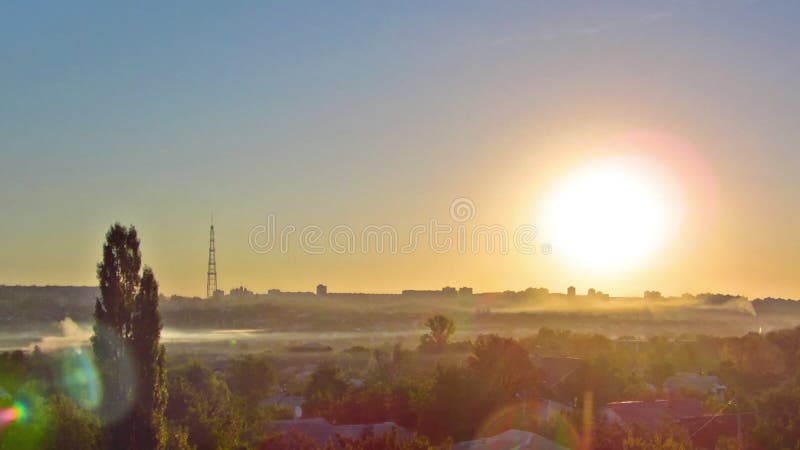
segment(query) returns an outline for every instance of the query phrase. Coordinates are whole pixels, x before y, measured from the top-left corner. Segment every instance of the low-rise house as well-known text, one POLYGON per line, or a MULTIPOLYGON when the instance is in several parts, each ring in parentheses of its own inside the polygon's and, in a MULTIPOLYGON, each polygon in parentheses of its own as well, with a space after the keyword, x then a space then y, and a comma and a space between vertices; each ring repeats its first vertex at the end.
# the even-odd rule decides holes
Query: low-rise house
POLYGON ((704 375, 693 373, 679 373, 666 379, 663 385, 665 391, 671 394, 678 394, 684 392, 692 392, 699 393, 703 395, 712 395, 722 401, 726 400, 725 399, 727 388, 716 375, 704 375))
POLYGON ((510 429, 502 433, 489 437, 468 441, 459 442, 453 446, 453 450, 506 450, 510 449, 521 450, 568 450, 568 448, 560 445, 540 435, 530 432, 514 429, 510 429))
POLYGON ((676 422, 683 419, 705 415, 706 411, 701 400, 693 398, 676 398, 667 400, 628 401, 608 403, 602 413, 610 423, 616 423, 626 427, 638 425, 647 429, 656 429, 666 422, 676 422))

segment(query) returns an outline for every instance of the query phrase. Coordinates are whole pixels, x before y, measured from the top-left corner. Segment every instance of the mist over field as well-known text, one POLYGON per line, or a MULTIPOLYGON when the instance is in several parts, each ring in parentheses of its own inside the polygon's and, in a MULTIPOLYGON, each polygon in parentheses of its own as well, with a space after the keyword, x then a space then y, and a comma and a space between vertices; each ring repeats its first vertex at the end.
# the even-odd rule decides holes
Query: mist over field
MULTIPOLYGON (((602 294, 569 296, 531 288, 527 291, 446 295, 436 292, 416 294, 328 294, 321 298, 310 293, 234 296, 207 301, 176 296, 162 299, 161 309, 164 320, 163 343, 177 349, 197 344, 214 351, 235 351, 229 345, 232 340, 250 350, 261 349, 280 351, 289 346, 309 342, 318 342, 338 348, 373 343, 415 345, 425 328, 424 322, 430 315, 445 314, 457 324, 456 339, 469 340, 482 333, 497 333, 519 337, 534 334, 542 327, 601 334, 614 338, 627 337, 644 338, 657 335, 690 336, 730 336, 792 327, 800 324, 800 307, 793 302, 773 299, 750 300, 742 296, 717 294, 685 295, 680 297, 612 298, 602 294)), ((26 335, 0 333, 0 346, 11 349, 21 343, 30 348, 51 349, 87 343, 92 332, 90 310, 97 292, 90 288, 54 287, 50 288, 4 287, 0 289, 0 303, 11 311, 6 317, 6 325, 27 329, 26 335), (52 318, 43 321, 40 309, 52 318)))

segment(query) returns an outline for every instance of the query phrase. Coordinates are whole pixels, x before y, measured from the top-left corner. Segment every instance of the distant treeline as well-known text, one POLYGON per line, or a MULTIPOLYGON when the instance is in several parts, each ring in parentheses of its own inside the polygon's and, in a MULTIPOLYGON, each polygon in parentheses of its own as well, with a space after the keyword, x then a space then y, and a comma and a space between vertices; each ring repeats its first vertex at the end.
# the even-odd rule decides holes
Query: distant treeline
POLYGON ((4 326, 22 325, 26 322, 52 322, 62 320, 66 317, 70 317, 77 321, 86 321, 91 320, 96 298, 100 295, 98 287, 76 286, 0 286, 0 322, 4 326))
MULTIPOLYGON (((407 327, 419 323, 420 313, 433 309, 450 313, 456 318, 480 314, 484 324, 500 321, 517 325, 531 325, 531 321, 549 323, 569 316, 572 322, 584 315, 593 321, 598 313, 614 317, 617 323, 683 320, 673 314, 655 316, 645 309, 616 311, 612 308, 593 310, 592 305, 614 305, 617 300, 621 305, 636 299, 609 299, 580 295, 573 299, 561 294, 551 294, 542 288, 525 290, 436 298, 422 296, 366 294, 329 294, 321 297, 308 293, 294 295, 290 293, 256 294, 243 297, 227 296, 215 299, 202 299, 195 297, 162 297, 161 309, 166 326, 205 327, 272 327, 296 329, 308 327, 323 330, 341 329, 343 320, 349 325, 367 324, 371 327, 407 327), (525 309, 549 301, 558 303, 542 309, 525 309), (560 309, 559 305, 574 305, 578 308, 560 309)), ((0 286, 0 325, 9 328, 32 322, 56 322, 68 317, 78 322, 91 321, 95 302, 99 292, 96 287, 72 286, 0 286)), ((721 294, 699 294, 641 300, 640 305, 676 305, 679 312, 685 303, 694 316, 702 316, 711 320, 716 316, 752 314, 734 310, 724 311, 717 308, 738 302, 749 303, 742 296, 721 294)), ((756 316, 800 316, 800 300, 766 298, 749 301, 756 316)))

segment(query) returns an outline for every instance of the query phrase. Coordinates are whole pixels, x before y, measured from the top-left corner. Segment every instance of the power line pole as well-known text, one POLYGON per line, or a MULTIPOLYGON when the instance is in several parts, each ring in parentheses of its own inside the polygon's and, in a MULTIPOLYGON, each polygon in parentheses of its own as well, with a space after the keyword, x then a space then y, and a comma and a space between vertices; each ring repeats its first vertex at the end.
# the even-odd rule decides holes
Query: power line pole
POLYGON ((737 411, 736 410, 737 416, 737 438, 738 450, 744 450, 744 445, 742 432, 741 413, 741 409, 738 400, 738 394, 737 392, 734 398, 735 404, 737 411))
POLYGON ((217 275, 215 257, 215 241, 214 234, 213 215, 210 230, 209 253, 207 276, 207 298, 213 297, 218 288, 217 287, 217 275))

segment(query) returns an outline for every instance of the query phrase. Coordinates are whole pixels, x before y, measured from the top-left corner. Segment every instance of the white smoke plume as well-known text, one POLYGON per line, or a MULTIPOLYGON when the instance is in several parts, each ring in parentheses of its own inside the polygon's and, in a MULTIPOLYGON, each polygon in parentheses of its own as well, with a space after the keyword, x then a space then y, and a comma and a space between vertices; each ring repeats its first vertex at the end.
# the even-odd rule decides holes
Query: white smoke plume
POLYGON ((43 336, 38 343, 32 343, 29 349, 33 349, 34 346, 38 346, 42 351, 50 351, 68 347, 79 346, 88 342, 93 332, 91 327, 83 327, 69 317, 67 317, 58 323, 62 334, 59 336, 43 336))

